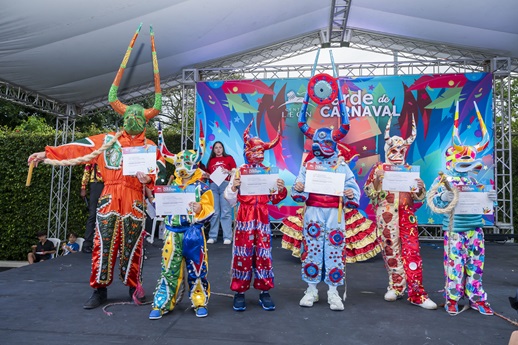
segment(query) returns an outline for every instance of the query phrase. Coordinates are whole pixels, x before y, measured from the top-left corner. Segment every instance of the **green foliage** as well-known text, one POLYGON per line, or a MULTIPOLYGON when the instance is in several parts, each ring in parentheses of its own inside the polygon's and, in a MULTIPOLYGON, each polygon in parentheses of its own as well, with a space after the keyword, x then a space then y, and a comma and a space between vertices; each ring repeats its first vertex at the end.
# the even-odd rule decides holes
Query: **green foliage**
MULTIPOLYGON (((36 128, 42 132, 28 130, 12 130, 4 127, 0 132, 0 161, 2 161, 2 172, 0 176, 0 215, 4 221, 0 230, 0 260, 25 260, 32 244, 37 244, 36 232, 48 229, 50 190, 52 167, 42 164, 33 170, 32 182, 30 187, 25 186, 28 170, 27 159, 32 153, 42 151, 46 145, 53 145, 55 135, 53 130, 49 132, 39 121, 27 120, 25 124, 27 129, 36 123, 36 128)), ((69 201, 67 231, 76 232, 79 236, 83 236, 88 212, 84 202, 80 196, 80 188, 83 171, 82 166, 72 167, 72 174, 69 201)), ((181 137, 165 130, 164 135, 166 144, 172 153, 180 150, 181 137)), ((90 135, 98 134, 99 130, 94 127, 89 128, 88 133, 76 133, 75 138, 78 139, 90 135)), ((158 142, 156 129, 148 128, 147 137, 154 142, 158 142)), ((168 164, 168 176, 172 173, 171 166, 168 164)))

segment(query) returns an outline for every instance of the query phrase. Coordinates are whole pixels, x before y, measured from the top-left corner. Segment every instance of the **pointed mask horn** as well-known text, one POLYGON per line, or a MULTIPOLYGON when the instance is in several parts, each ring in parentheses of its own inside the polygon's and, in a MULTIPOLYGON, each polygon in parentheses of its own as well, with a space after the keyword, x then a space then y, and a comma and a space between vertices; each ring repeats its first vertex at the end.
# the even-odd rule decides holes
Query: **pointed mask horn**
POLYGON ((386 126, 384 138, 387 144, 390 145, 391 145, 392 140, 390 135, 390 131, 391 125, 392 116, 390 116, 386 126))
POLYGON ((205 140, 202 122, 200 119, 200 131, 198 145, 197 153, 195 158, 194 159, 193 164, 196 164, 200 162, 201 161, 205 151, 205 140))
POLYGON ((174 164, 175 163, 176 155, 170 152, 167 148, 164 140, 162 128, 160 122, 158 125, 158 147, 161 153, 165 160, 172 164, 174 164))
POLYGON ((254 120, 252 118, 252 120, 245 130, 243 134, 244 145, 245 143, 245 146, 250 137, 250 129, 254 120))
POLYGON ((279 123, 278 127, 277 136, 272 141, 268 143, 264 143, 263 146, 264 150, 268 150, 273 148, 274 147, 280 142, 281 134, 281 123, 279 123))
MULTIPOLYGON (((350 128, 350 124, 342 93, 340 84, 338 78, 337 80, 338 88, 338 92, 337 96, 339 104, 340 116, 340 127, 332 131, 332 138, 337 142, 346 136, 350 128)), ((334 68, 334 62, 333 64, 333 70, 334 68)))
POLYGON ((482 134, 482 138, 480 142, 473 147, 479 152, 483 151, 488 145, 489 143, 489 135, 487 129, 480 112, 476 102, 474 102, 475 107, 477 115, 479 121, 482 134))
POLYGON ((415 141, 417 134, 416 124, 415 121, 414 114, 412 114, 412 131, 410 136, 405 140, 405 144, 409 146, 415 141))
POLYGON ((125 113, 127 106, 119 100, 117 95, 119 86, 126 67, 128 61, 130 56, 135 42, 138 36, 142 26, 141 22, 132 38, 123 59, 115 78, 109 91, 108 99, 110 104, 115 111, 121 115, 125 113))
POLYGON ((147 122, 148 121, 159 114, 161 110, 162 104, 162 96, 160 82, 160 78, 158 66, 158 61, 155 46, 155 41, 154 32, 152 26, 150 26, 150 34, 152 54, 153 68, 154 83, 155 93, 155 100, 154 104, 152 108, 145 109, 144 114, 147 122))
POLYGON ((462 144, 460 140, 459 133, 459 103, 457 100, 456 107, 454 118, 454 127, 452 133, 452 144, 456 151, 462 151, 463 149, 462 144))

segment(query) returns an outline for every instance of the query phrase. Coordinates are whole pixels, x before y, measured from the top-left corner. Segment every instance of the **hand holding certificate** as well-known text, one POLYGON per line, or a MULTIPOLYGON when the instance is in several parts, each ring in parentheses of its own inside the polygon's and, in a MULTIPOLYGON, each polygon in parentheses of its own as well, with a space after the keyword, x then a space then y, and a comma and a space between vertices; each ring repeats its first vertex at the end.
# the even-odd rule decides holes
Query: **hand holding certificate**
POLYGON ((454 210, 454 214, 478 214, 489 215, 493 214, 494 207, 494 203, 488 196, 488 192, 485 192, 485 185, 463 185, 455 187, 459 190, 459 195, 458 202, 454 210))
POLYGON ((248 168, 242 168, 240 171, 240 195, 267 195, 278 194, 278 188, 277 184, 278 176, 278 168, 273 167, 266 169, 259 167, 248 168))
POLYGON ((123 159, 123 175, 128 176, 134 176, 138 172, 143 172, 147 174, 156 174, 157 170, 156 165, 156 154, 157 146, 142 146, 138 147, 122 147, 123 159))
POLYGON ((418 192, 419 188, 418 184, 418 180, 420 180, 420 166, 393 165, 383 164, 384 175, 382 185, 382 189, 386 191, 399 192, 418 192))
POLYGON ((229 174, 227 170, 226 173, 223 168, 220 165, 210 176, 211 181, 215 183, 218 186, 220 186, 223 181, 225 181, 229 174))
POLYGON ((304 192, 338 196, 344 195, 344 184, 346 176, 345 172, 341 172, 339 169, 335 169, 328 167, 326 167, 312 163, 308 163, 306 166, 306 178, 304 186, 304 192))
POLYGON ((176 186, 155 186, 154 193, 155 191, 155 198, 156 214, 163 215, 188 215, 191 211, 192 203, 195 203, 195 192, 185 192, 176 186))

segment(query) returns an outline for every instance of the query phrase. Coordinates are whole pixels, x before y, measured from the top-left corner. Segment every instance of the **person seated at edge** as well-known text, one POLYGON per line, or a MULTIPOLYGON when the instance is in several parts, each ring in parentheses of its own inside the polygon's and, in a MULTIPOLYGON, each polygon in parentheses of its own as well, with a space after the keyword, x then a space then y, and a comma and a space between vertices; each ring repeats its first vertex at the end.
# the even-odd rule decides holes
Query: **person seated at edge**
POLYGON ((32 246, 32 252, 28 253, 28 261, 30 265, 34 263, 51 259, 52 254, 56 253, 56 249, 51 241, 47 239, 47 234, 44 232, 38 232, 37 235, 38 240, 38 244, 32 246))

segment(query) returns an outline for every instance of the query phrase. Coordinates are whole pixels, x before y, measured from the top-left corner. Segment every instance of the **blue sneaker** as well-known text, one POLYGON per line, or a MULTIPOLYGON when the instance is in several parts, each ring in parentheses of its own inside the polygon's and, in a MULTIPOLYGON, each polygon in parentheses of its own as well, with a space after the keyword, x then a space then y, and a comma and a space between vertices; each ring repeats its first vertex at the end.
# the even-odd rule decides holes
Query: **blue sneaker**
POLYGON ((244 293, 236 293, 234 297, 233 304, 233 309, 236 311, 242 311, 246 310, 246 302, 244 293))
POLYGON ((161 317, 169 312, 168 311, 159 309, 154 309, 150 312, 149 317, 150 320, 155 320, 163 318, 161 317))
POLYGON ((196 317, 201 318, 208 316, 208 310, 207 308, 202 306, 203 307, 199 307, 195 308, 195 311, 196 317))
POLYGON ((275 310, 275 305, 269 293, 267 292, 261 292, 259 298, 259 302, 263 309, 269 311, 275 310))

